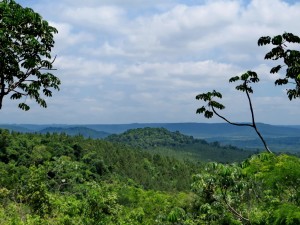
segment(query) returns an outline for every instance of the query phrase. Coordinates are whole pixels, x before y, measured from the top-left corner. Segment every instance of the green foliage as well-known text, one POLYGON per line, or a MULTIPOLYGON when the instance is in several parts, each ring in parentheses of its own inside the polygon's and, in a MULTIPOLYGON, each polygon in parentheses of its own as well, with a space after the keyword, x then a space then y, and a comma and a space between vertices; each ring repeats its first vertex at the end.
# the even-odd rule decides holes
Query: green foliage
POLYGON ((51 213, 52 209, 50 198, 46 182, 46 176, 45 169, 43 166, 37 167, 33 166, 29 168, 28 174, 24 176, 23 174, 22 178, 23 184, 21 188, 22 197, 20 197, 21 201, 26 203, 31 207, 33 211, 42 217, 46 215, 51 213))
POLYGON ((151 149, 157 147, 176 147, 183 146, 187 144, 196 143, 200 141, 195 139, 191 136, 187 136, 182 134, 178 132, 171 132, 164 128, 151 128, 147 127, 145 128, 131 129, 121 134, 115 134, 108 136, 105 140, 112 142, 121 143, 125 143, 133 147, 138 147, 144 149, 151 149))
POLYGON ((0 35, 1 57, 0 62, 1 66, 0 73, 0 109, 1 109, 4 96, 11 94, 9 99, 20 99, 25 97, 25 101, 19 104, 19 108, 26 111, 30 109, 26 102, 26 97, 33 98, 41 107, 47 107, 46 101, 41 96, 42 92, 45 97, 52 97, 52 92, 50 88, 59 89, 60 81, 56 76, 48 72, 43 73, 41 70, 52 70, 53 59, 52 62, 50 53, 54 44, 53 35, 58 32, 54 27, 50 26, 47 21, 43 20, 41 16, 29 8, 24 8, 12 0, 4 0, 0 2, 0 13, 1 17, 0 22, 0 35))
POLYGON ((208 108, 207 110, 206 106, 202 106, 202 107, 197 109, 196 113, 202 114, 203 113, 206 118, 212 118, 214 114, 214 108, 220 109, 221 110, 225 108, 225 106, 218 102, 213 100, 214 97, 221 98, 223 98, 222 97, 221 93, 217 92, 214 90, 211 92, 209 92, 197 95, 196 98, 198 100, 203 100, 204 102, 208 102, 207 106, 208 108))
MULTIPOLYGON (((191 175, 195 172, 196 164, 188 161, 178 160, 172 157, 162 156, 157 153, 153 154, 130 147, 101 140, 84 139, 80 136, 71 137, 64 134, 47 134, 45 135, 33 134, 10 133, 5 131, 0 131, 0 138, 4 147, 0 149, 0 158, 3 163, 0 163, 0 172, 3 165, 3 176, 7 177, 6 170, 17 176, 19 172, 23 173, 23 169, 28 173, 27 169, 34 165, 39 168, 43 166, 46 174, 47 182, 51 187, 51 191, 61 192, 70 191, 79 183, 83 183, 87 181, 107 179, 111 177, 117 177, 125 182, 130 179, 147 189, 168 190, 188 190, 191 180, 191 175)), ((10 179, 5 179, 5 183, 11 187, 15 181, 15 176, 11 176, 10 179)), ((194 141, 190 137, 185 140, 194 141)), ((180 136, 177 132, 176 135, 180 136)))
MULTIPOLYGON (((222 98, 222 94, 221 93, 214 90, 211 92, 203 93, 196 96, 197 101, 198 100, 203 100, 204 102, 208 102, 207 106, 203 106, 197 109, 196 113, 200 114, 204 114, 205 117, 209 119, 213 117, 214 113, 218 116, 222 118, 215 110, 216 109, 222 110, 226 108, 225 107, 224 105, 214 100, 214 98, 222 98)), ((243 74, 240 76, 230 77, 229 82, 243 81, 241 82, 243 83, 237 86, 236 85, 236 89, 240 91, 249 93, 253 93, 253 89, 250 85, 251 83, 255 83, 259 81, 259 79, 256 73, 252 71, 247 71, 247 72, 243 74)))
MULTIPOLYGON (((164 225, 229 224, 295 224, 299 223, 300 201, 299 186, 300 166, 299 158, 286 155, 261 154, 255 155, 239 164, 209 163, 205 165, 197 165, 190 162, 169 157, 157 153, 153 154, 121 144, 112 143, 101 140, 85 139, 81 136, 67 136, 63 134, 30 134, 12 133, 0 131, 0 141, 6 150, 1 152, 2 156, 0 164, 0 224, 16 225, 51 224, 55 225, 96 224, 164 225), (189 189, 192 183, 192 193, 189 189)), ((193 139, 187 138, 188 143, 193 144, 193 139)), ((142 134, 142 129, 137 131, 142 134)), ((175 132, 175 136, 181 135, 175 132)), ((180 148, 186 146, 182 144, 180 148)))
POLYGON ((245 158, 254 153, 241 150, 232 146, 220 146, 220 144, 216 142, 210 144, 203 140, 184 135, 177 131, 175 132, 171 132, 163 128, 140 128, 136 129, 131 129, 121 134, 117 134, 111 135, 104 140, 107 140, 116 143, 123 143, 130 146, 144 150, 152 154, 158 154, 176 158, 187 163, 187 161, 200 162, 212 161, 225 162, 243 161, 245 158))
POLYGON ((196 209, 201 213, 200 218, 206 221, 210 221, 210 224, 222 224, 230 218, 230 224, 239 224, 239 220, 243 224, 297 224, 299 220, 299 214, 300 210, 299 197, 300 192, 299 188, 299 179, 300 159, 295 157, 284 155, 265 154, 256 155, 239 165, 236 164, 226 165, 215 163, 208 164, 203 173, 203 171, 194 177, 193 189, 199 197, 198 201, 195 205, 196 209))
POLYGON ((117 195, 113 192, 113 187, 109 185, 105 185, 104 183, 100 183, 91 182, 93 183, 88 183, 84 185, 82 191, 86 191, 83 195, 83 201, 84 199, 83 208, 83 213, 84 217, 83 224, 104 224, 102 225, 111 224, 116 224, 117 219, 116 217, 119 212, 120 207, 117 203, 117 195))
POLYGON ((300 207, 298 206, 293 205, 289 204, 284 204, 282 205, 281 205, 275 210, 273 215, 271 215, 270 224, 279 225, 289 225, 300 224, 300 207))
POLYGON ((268 36, 261 37, 258 41, 258 45, 260 46, 272 44, 274 47, 265 55, 265 59, 277 60, 282 59, 284 65, 278 65, 274 67, 270 70, 270 73, 279 73, 281 69, 285 66, 287 67, 284 78, 280 78, 276 79, 275 84, 280 85, 292 84, 296 87, 287 89, 287 95, 290 100, 300 97, 300 51, 292 49, 289 49, 287 45, 290 43, 294 44, 300 44, 300 37, 297 36, 291 33, 285 33, 284 34, 275 36, 272 38, 268 36))

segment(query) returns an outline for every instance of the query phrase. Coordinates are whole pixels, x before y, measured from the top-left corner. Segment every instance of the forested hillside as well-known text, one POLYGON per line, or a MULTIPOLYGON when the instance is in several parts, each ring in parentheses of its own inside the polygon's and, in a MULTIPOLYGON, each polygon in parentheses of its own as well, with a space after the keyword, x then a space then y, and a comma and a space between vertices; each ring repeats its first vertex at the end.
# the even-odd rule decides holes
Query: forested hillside
MULTIPOLYGON (((261 142, 253 130, 248 127, 237 127, 224 123, 135 123, 133 124, 87 124, 77 125, 55 124, 46 124, 42 125, 32 124, 0 124, 0 128, 9 129, 10 131, 37 133, 65 133, 71 135, 83 135, 84 137, 99 138, 104 138, 111 134, 120 134, 125 132, 128 130, 133 130, 141 128, 164 128, 172 132, 178 131, 182 134, 205 140, 210 143, 218 141, 222 145, 232 145, 247 150, 255 151, 263 149, 262 143, 261 142)), ((300 145, 300 131, 299 126, 280 126, 258 123, 257 125, 272 151, 277 152, 287 152, 295 154, 299 153, 300 145)))
POLYGON ((134 1, 49 1, 41 7, 39 1, 22 1, 24 7, 12 0, 1 0, 0 5, 0 111, 8 99, 16 102, 19 109, 29 111, 34 103, 46 109, 49 97, 62 88, 57 102, 51 101, 52 107, 49 113, 42 113, 34 107, 32 115, 20 116, 14 112, 8 103, 8 111, 3 111, 2 121, 41 123, 83 123, 127 121, 172 121, 195 120, 190 114, 190 101, 187 97, 198 89, 203 92, 194 97, 202 102, 196 113, 208 118, 217 117, 229 124, 175 123, 134 124, 44 125, 26 124, 0 125, 0 155, 0 225, 300 225, 300 158, 293 155, 278 153, 290 151, 300 153, 299 126, 273 126, 257 122, 255 118, 268 118, 270 122, 298 123, 297 108, 280 103, 282 96, 269 91, 268 79, 280 86, 288 85, 285 93, 290 101, 300 99, 300 54, 299 49, 300 37, 288 32, 273 37, 265 36, 258 39, 258 46, 272 45, 263 59, 278 61, 270 70, 270 74, 277 74, 275 80, 263 78, 263 85, 255 97, 251 97, 255 89, 251 87, 260 81, 260 75, 250 70, 230 78, 229 83, 238 82, 235 90, 245 93, 246 101, 235 95, 224 86, 224 73, 234 73, 256 63, 257 53, 244 54, 239 50, 247 48, 245 40, 262 30, 276 32, 284 26, 297 28, 298 4, 280 0, 270 7, 270 0, 261 5, 256 1, 203 1, 196 2, 182 1, 149 3, 134 1), (211 91, 203 90, 215 83, 217 88, 227 92, 226 102, 239 107, 236 112, 229 110, 225 114, 220 113, 225 107, 222 102, 223 94, 215 89, 211 91), (242 120, 245 111, 240 106, 246 102, 250 113, 250 123, 237 122, 227 119, 227 115, 238 120, 242 120), (58 44, 52 54, 58 29, 50 25, 59 26, 58 44), (49 21, 44 20, 34 9, 42 10, 49 21), (252 105, 253 100, 258 101, 257 108, 252 105), (60 54, 56 61, 56 53, 60 54))
POLYGON ((120 134, 114 134, 107 137, 106 140, 116 143, 123 143, 129 146, 146 150, 151 153, 157 153, 174 157, 181 159, 187 159, 193 161, 200 161, 205 162, 209 161, 222 162, 239 162, 244 160, 252 154, 254 154, 254 152, 243 150, 230 145, 222 146, 217 142, 209 143, 204 140, 196 139, 191 136, 184 135, 177 131, 175 132, 171 132, 164 128, 151 128, 142 128, 132 129, 120 134))
MULTIPOLYGON (((171 225, 222 224, 300 224, 300 180, 300 158, 284 155, 262 154, 253 156, 239 164, 224 164, 212 162, 207 164, 200 164, 185 160, 180 160, 160 154, 152 153, 123 144, 99 140, 87 139, 82 136, 68 136, 64 134, 31 134, 11 133, 6 130, 0 130, 0 224, 6 225, 75 224, 106 224, 110 225, 119 224, 171 225)), ((175 132, 171 134, 162 129, 157 130, 145 129, 137 132, 147 131, 156 136, 158 131, 165 135, 173 135, 174 139, 181 137, 181 144, 199 142, 175 132)))
POLYGON ((92 138, 104 138, 111 134, 101 131, 97 131, 86 127, 80 126, 73 126, 71 127, 48 127, 38 131, 38 132, 42 134, 51 133, 64 133, 68 135, 74 136, 78 135, 82 135, 83 137, 92 138))
POLYGON ((39 165, 50 161, 55 164, 54 162, 61 163, 74 161, 78 161, 86 170, 81 172, 88 173, 80 175, 86 177, 85 175, 92 179, 102 177, 117 176, 125 181, 131 180, 141 185, 147 189, 170 190, 176 189, 181 190, 188 189, 191 181, 191 175, 195 172, 196 164, 186 161, 179 161, 169 157, 163 157, 157 154, 152 154, 120 144, 100 140, 86 139, 82 136, 68 136, 65 134, 45 134, 47 135, 34 134, 8 133, 5 129, 1 133, 1 146, 0 158, 1 162, 18 166, 22 166, 39 165))

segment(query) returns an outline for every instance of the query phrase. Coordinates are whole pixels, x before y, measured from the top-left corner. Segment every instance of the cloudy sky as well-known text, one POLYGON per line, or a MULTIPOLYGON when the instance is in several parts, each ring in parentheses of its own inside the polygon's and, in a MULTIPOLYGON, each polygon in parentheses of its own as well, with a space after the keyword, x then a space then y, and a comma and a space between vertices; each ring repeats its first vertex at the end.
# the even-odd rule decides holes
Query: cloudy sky
POLYGON ((202 102, 195 100, 197 94, 215 89, 223 93, 222 103, 226 105, 225 115, 232 121, 250 121, 250 116, 246 96, 234 90, 235 85, 227 82, 231 76, 239 75, 248 70, 254 70, 260 75, 261 81, 254 88, 253 102, 257 121, 273 124, 300 124, 299 110, 300 100, 290 102, 285 93, 285 87, 275 87, 274 80, 277 76, 269 74, 269 69, 277 63, 264 60, 264 55, 270 47, 257 47, 257 39, 262 36, 281 34, 286 31, 300 36, 300 1, 282 0, 125 0, 16 0, 21 6, 31 7, 60 31, 55 37, 55 47, 52 52, 57 56, 54 66, 58 70, 54 72, 62 81, 61 90, 47 100, 48 108, 44 109, 35 104, 31 104, 31 111, 25 112, 17 108, 18 101, 5 99, 0 119, 1 123, 75 124, 98 123, 112 124, 119 123, 164 122, 223 122, 217 118, 208 120, 195 113, 197 108, 203 106, 202 102))

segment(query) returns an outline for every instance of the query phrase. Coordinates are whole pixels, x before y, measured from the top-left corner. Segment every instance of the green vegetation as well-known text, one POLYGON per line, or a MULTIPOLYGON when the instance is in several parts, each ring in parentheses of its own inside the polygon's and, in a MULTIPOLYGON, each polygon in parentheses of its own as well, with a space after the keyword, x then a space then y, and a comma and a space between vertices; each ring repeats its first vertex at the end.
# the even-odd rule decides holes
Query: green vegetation
POLYGON ((45 97, 52 97, 52 89, 59 89, 60 81, 57 77, 47 71, 52 70, 54 60, 51 60, 51 50, 54 44, 53 35, 58 32, 54 27, 50 26, 47 21, 43 20, 41 16, 29 8, 24 8, 12 0, 4 0, 0 2, 0 44, 1 48, 0 69, 0 108, 1 110, 4 97, 10 95, 10 99, 25 99, 25 100, 18 105, 22 110, 29 110, 30 108, 26 103, 26 97, 29 97, 37 102, 41 107, 47 107, 46 101, 41 97, 40 89, 45 97))
POLYGON ((115 134, 110 136, 105 139, 112 142, 118 142, 125 143, 133 147, 139 147, 145 149, 149 149, 157 147, 181 147, 188 144, 200 143, 207 144, 207 142, 203 140, 194 139, 192 136, 188 136, 184 135, 179 132, 171 132, 164 128, 151 128, 147 127, 145 128, 131 129, 119 135, 115 134))
POLYGON ((77 161, 81 163, 76 166, 83 166, 88 172, 79 175, 83 177, 93 179, 108 178, 112 176, 116 176, 121 180, 126 181, 129 179, 137 183, 147 189, 168 190, 178 189, 178 185, 182 187, 178 190, 183 190, 188 188, 191 180, 191 176, 194 172, 196 167, 193 163, 179 161, 169 157, 162 157, 157 154, 152 154, 120 144, 115 144, 101 140, 85 139, 81 136, 76 136, 72 137, 65 134, 49 134, 44 135, 38 134, 30 134, 10 133, 3 130, 1 134, 3 138, 0 146, 6 146, 1 148, 0 156, 0 160, 6 164, 13 163, 14 165, 27 167, 31 165, 39 165, 49 161, 61 164, 61 160, 65 163, 77 161))
POLYGON ((261 46, 270 44, 274 47, 265 55, 265 59, 270 60, 282 60, 284 65, 280 64, 274 67, 270 71, 270 73, 274 74, 279 72, 282 68, 286 67, 285 76, 284 78, 279 78, 275 80, 275 85, 289 85, 289 89, 286 89, 289 100, 296 99, 300 97, 300 52, 297 48, 296 44, 300 44, 300 37, 297 36, 291 33, 285 33, 282 35, 278 35, 273 37, 267 36, 261 37, 258 41, 258 45, 261 46), (289 43, 295 49, 289 49, 288 47, 289 43))
POLYGON ((104 138, 108 136, 109 134, 109 133, 101 131, 97 131, 92 129, 80 126, 75 126, 77 127, 48 127, 43 129, 38 132, 42 134, 51 133, 64 133, 72 136, 81 135, 88 138, 104 138))
MULTIPOLYGON (((218 142, 210 143, 161 128, 149 128, 130 130, 120 135, 111 135, 105 140, 97 140, 91 139, 92 134, 96 135, 94 131, 86 128, 66 129, 73 135, 78 131, 90 134, 88 139, 81 135, 68 136, 59 129, 52 128, 44 134, 11 132, 0 128, 0 225, 38 225, 42 224, 65 225, 81 224, 86 225, 139 225, 195 225, 206 224, 217 225, 222 224, 289 225, 300 224, 300 159, 294 156, 268 154, 264 153, 246 158, 249 153, 231 146, 221 147, 218 142), (219 162, 236 162, 229 164, 219 162), (220 161, 208 163, 204 161, 220 161)), ((41 69, 51 70, 53 62, 50 53, 54 43, 52 35, 58 31, 42 19, 40 15, 28 8, 23 8, 12 0, 2 0, 0 4, 1 20, 0 43, 1 47, 0 90, 0 110, 4 96, 11 94, 11 99, 32 98, 41 106, 46 107, 46 101, 40 97, 40 88, 46 97, 53 95, 49 88, 57 89, 61 81, 51 73, 40 73, 41 69)), ((262 37, 257 44, 262 45, 271 43, 276 46, 266 55, 266 59, 283 59, 288 68, 285 79, 277 79, 276 84, 283 85, 293 82, 296 88, 286 90, 290 100, 300 96, 300 78, 299 51, 285 49, 286 42, 300 43, 300 38, 288 33, 274 37, 262 37)), ((234 77, 229 81, 243 81, 236 89, 246 92, 249 102, 253 124, 243 125, 252 127, 264 143, 266 149, 270 152, 256 127, 252 105, 249 95, 253 91, 249 84, 259 81, 255 72, 248 72, 239 77, 234 77)), ((215 109, 224 109, 223 105, 213 100, 212 97, 222 97, 220 93, 213 91, 196 97, 208 102, 209 109, 202 107, 197 111, 209 118, 215 114, 232 124, 241 126, 229 121, 217 113, 215 109)), ((29 110, 29 106, 25 102, 18 104, 22 110, 29 110)), ((281 65, 272 68, 271 73, 277 73, 281 68, 281 65)))
MULTIPOLYGON (((150 127, 153 128, 165 128, 170 131, 174 132, 177 131, 188 136, 192 136, 195 138, 205 140, 210 143, 213 142, 219 142, 221 146, 235 146, 245 150, 250 150, 249 155, 253 151, 257 152, 262 150, 261 140, 257 136, 254 130, 250 127, 242 127, 232 126, 226 123, 148 123, 144 124, 96 124, 74 125, 44 125, 22 124, 0 124, 0 128, 7 129, 11 131, 26 133, 64 133, 70 135, 81 135, 88 138, 104 138, 112 134, 120 134, 128 130, 133 129, 150 127)), ((257 123, 258 128, 273 152, 286 152, 296 154, 299 152, 300 146, 300 130, 298 126, 288 125, 290 126, 268 125, 270 124, 257 123)), ((200 160, 205 160, 205 156, 200 160)), ((221 162, 217 158, 216 162, 221 162)), ((229 160, 223 162, 231 162, 229 160)), ((157 150, 152 149, 152 152, 157 150)), ((194 147, 192 143, 191 148, 194 147)))
POLYGON ((109 142, 105 140, 99 140, 87 139, 82 136, 68 136, 64 134, 22 134, 1 129, 0 136, 0 224, 29 224, 145 224, 149 225, 178 224, 188 225, 203 224, 297 224, 300 220, 300 185, 299 181, 300 159, 294 156, 266 154, 255 155, 240 163, 226 164, 212 162, 208 163, 197 163, 190 161, 152 152, 153 143, 157 144, 162 141, 161 136, 169 136, 169 142, 164 142, 162 146, 178 145, 184 148, 186 144, 203 142, 176 132, 169 132, 164 129, 155 129, 145 128, 125 132, 125 136, 129 134, 149 134, 151 138, 145 136, 147 149, 136 148, 126 144, 109 142))
POLYGON ((299 170, 300 166, 300 159, 295 157, 284 155, 274 156, 276 155, 264 153, 265 154, 256 155, 250 158, 239 165, 234 164, 228 165, 214 163, 208 164, 204 171, 194 177, 193 189, 198 193, 200 203, 198 209, 203 213, 198 216, 211 224, 300 224, 300 199, 299 180, 300 174, 299 170))
POLYGON ((175 132, 171 132, 164 128, 139 128, 137 129, 132 129, 118 135, 116 134, 108 136, 106 140, 117 143, 122 143, 135 148, 139 148, 153 154, 160 154, 183 160, 188 160, 196 162, 205 162, 209 161, 224 162, 240 162, 255 153, 251 151, 245 151, 230 145, 224 146, 220 146, 219 142, 208 143, 204 140, 196 139, 191 136, 184 135, 177 131, 175 132))

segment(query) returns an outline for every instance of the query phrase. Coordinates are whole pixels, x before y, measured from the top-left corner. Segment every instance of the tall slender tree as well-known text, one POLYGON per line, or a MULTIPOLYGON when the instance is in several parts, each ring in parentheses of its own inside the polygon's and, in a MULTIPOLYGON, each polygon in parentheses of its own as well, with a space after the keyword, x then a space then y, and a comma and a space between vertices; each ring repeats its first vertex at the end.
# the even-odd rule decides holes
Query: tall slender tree
MULTIPOLYGON (((276 79, 275 85, 291 85, 287 90, 287 95, 290 100, 300 98, 300 51, 296 49, 289 49, 287 44, 300 44, 300 37, 293 34, 285 32, 284 34, 275 36, 272 38, 268 36, 259 37, 258 44, 260 46, 272 44, 273 48, 265 55, 265 59, 279 60, 282 59, 283 63, 273 67, 270 71, 271 74, 277 73, 284 67, 286 67, 285 77, 276 79)), ((218 113, 216 109, 222 110, 226 106, 214 100, 217 98, 222 98, 222 94, 216 91, 203 93, 196 96, 196 100, 202 100, 209 103, 208 104, 197 109, 197 113, 202 114, 207 118, 212 118, 214 114, 216 115, 230 124, 238 126, 248 126, 253 128, 263 143, 266 150, 270 153, 272 152, 268 147, 265 140, 258 130, 255 119, 253 107, 250 94, 254 92, 250 84, 259 82, 258 75, 254 71, 249 71, 240 76, 237 76, 230 78, 229 82, 243 81, 240 85, 236 86, 236 89, 246 93, 250 109, 252 123, 235 123, 230 121, 218 113)))

